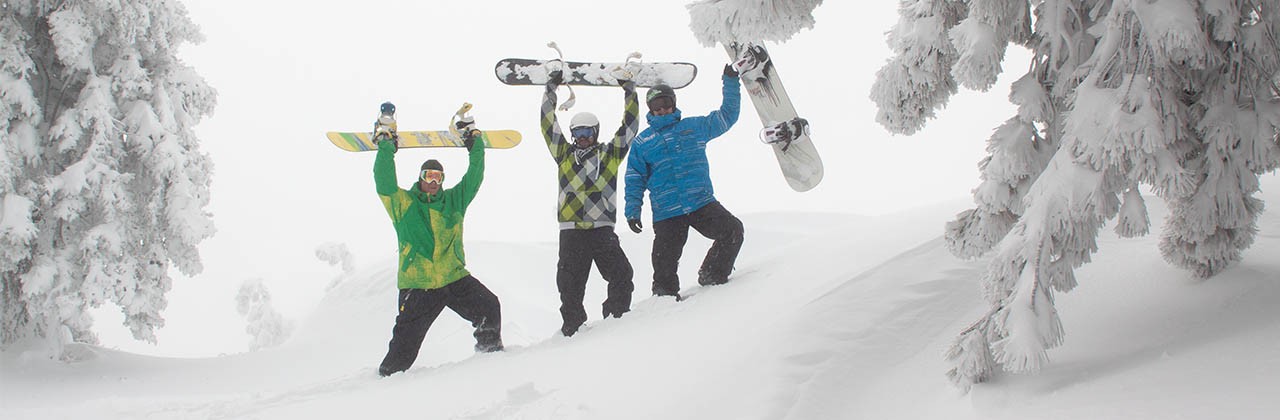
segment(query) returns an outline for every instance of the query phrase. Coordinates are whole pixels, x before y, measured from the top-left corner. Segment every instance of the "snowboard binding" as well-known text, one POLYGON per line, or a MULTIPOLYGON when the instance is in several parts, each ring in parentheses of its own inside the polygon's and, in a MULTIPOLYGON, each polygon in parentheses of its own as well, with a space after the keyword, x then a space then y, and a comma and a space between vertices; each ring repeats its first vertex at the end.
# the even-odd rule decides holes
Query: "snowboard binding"
POLYGON ((737 72, 745 79, 754 80, 767 79, 767 68, 771 65, 768 53, 762 46, 753 44, 747 44, 732 65, 737 72))
POLYGON ((463 139, 470 137, 477 137, 480 133, 475 124, 473 117, 466 114, 472 109, 472 104, 468 103, 464 103, 451 119, 449 126, 450 133, 458 138, 463 139))
POLYGON ((397 124, 395 118, 395 113, 396 109, 394 104, 390 102, 384 102, 380 107, 380 113, 374 125, 373 133, 372 137, 375 142, 383 140, 395 140, 397 137, 397 124))
MULTIPOLYGON (((555 50, 557 54, 558 58, 551 60, 547 62, 549 73, 554 72, 561 72, 561 78, 571 76, 563 73, 567 67, 564 63, 563 54, 556 43, 553 41, 547 44, 547 46, 555 50)), ((576 94, 571 86, 566 85, 570 93, 570 97, 559 106, 559 111, 567 111, 576 103, 576 94)))
POLYGON ((783 143, 782 150, 784 152, 789 148, 792 142, 798 139, 802 136, 806 136, 810 134, 809 124, 807 120, 801 117, 797 117, 791 120, 782 122, 763 128, 760 132, 760 138, 764 143, 772 145, 772 144, 783 143))
POLYGON ((633 52, 628 55, 623 64, 610 70, 610 74, 620 85, 633 79, 640 68, 642 55, 638 52, 633 52))

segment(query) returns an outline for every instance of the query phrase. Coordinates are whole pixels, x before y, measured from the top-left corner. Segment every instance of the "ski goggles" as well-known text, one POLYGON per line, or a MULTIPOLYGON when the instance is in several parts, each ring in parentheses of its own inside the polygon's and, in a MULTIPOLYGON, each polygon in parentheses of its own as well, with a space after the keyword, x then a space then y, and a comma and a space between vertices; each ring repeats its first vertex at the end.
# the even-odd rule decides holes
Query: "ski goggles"
POLYGON ((583 138, 589 138, 593 137, 596 133, 596 129, 593 127, 576 127, 571 129, 571 134, 574 139, 583 138))
POLYGON ((667 96, 662 96, 653 99, 647 103, 648 107, 651 112, 667 109, 673 109, 675 106, 675 99, 667 96))
POLYGON ((420 177, 423 182, 441 184, 444 178, 444 172, 440 170, 430 169, 423 169, 421 173, 420 177))

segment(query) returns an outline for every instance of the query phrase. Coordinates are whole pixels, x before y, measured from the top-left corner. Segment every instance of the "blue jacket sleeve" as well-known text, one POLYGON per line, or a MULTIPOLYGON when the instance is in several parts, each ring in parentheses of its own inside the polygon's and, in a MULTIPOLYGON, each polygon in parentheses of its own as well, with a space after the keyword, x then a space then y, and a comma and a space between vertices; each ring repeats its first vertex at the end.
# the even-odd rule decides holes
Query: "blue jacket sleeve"
POLYGON ((721 107, 704 118, 704 130, 706 131, 708 140, 716 138, 728 131, 736 122, 739 116, 741 98, 740 89, 741 83, 738 77, 722 76, 723 83, 721 107))
POLYGON ((643 158, 636 147, 632 147, 628 156, 625 178, 625 205, 624 214, 627 220, 640 218, 645 190, 647 189, 647 182, 650 174, 648 164, 643 158))

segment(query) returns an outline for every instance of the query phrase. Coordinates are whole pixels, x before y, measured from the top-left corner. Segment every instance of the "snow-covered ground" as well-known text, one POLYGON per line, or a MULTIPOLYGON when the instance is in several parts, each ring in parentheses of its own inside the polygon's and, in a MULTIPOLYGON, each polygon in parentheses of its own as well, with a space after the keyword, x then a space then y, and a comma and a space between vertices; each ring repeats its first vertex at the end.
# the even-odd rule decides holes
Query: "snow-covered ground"
MULTIPOLYGON (((985 310, 977 283, 985 261, 960 261, 947 253, 939 236, 944 222, 966 203, 954 203, 891 216, 863 217, 836 214, 780 213, 742 215, 749 230, 731 283, 707 289, 689 285, 708 242, 693 234, 681 268, 687 301, 648 297, 650 234, 619 233, 636 270, 637 289, 633 311, 620 320, 592 320, 575 338, 560 337, 554 278, 555 243, 467 243, 472 272, 502 298, 506 353, 472 355, 470 327, 447 310, 429 333, 416 365, 404 374, 379 379, 375 369, 385 350, 395 312, 394 261, 378 261, 342 279, 285 345, 257 352, 202 359, 157 358, 98 348, 81 348, 88 360, 70 364, 29 356, 17 347, 1 355, 0 419, 334 418, 533 419, 1142 418, 1272 418, 1280 408, 1280 211, 1264 213, 1256 244, 1247 251, 1243 262, 1204 283, 1162 262, 1156 244, 1165 208, 1151 199, 1153 235, 1123 240, 1107 230, 1093 261, 1078 271, 1080 287, 1056 299, 1066 330, 1066 344, 1049 352, 1053 362, 1039 375, 1002 375, 964 395, 947 383, 942 355, 956 334, 985 310)), ((594 272, 588 291, 588 314, 598 314, 604 284, 594 272)), ((1273 191, 1261 195, 1269 203, 1280 203, 1280 195, 1273 191)))

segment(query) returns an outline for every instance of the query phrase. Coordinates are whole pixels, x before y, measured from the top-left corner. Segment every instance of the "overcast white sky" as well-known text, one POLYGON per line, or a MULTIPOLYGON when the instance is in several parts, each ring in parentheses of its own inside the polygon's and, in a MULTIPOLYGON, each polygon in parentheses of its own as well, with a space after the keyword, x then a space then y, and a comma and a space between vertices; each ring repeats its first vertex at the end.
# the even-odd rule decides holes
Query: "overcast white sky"
MULTIPOLYGON (((503 86, 493 75, 494 62, 505 57, 550 58, 547 41, 556 41, 571 61, 619 61, 632 51, 642 52, 646 61, 683 61, 698 64, 701 75, 688 87, 677 91, 684 116, 703 115, 720 104, 720 71, 727 59, 723 49, 699 46, 688 27, 687 1, 369 1, 187 0, 188 10, 207 41, 185 49, 182 57, 219 92, 216 114, 196 127, 204 148, 215 163, 211 207, 218 233, 200 246, 206 269, 200 276, 176 278, 158 347, 130 341, 114 315, 97 319, 104 344, 142 353, 188 356, 238 352, 246 349, 242 320, 234 312, 235 289, 247 278, 262 277, 286 316, 300 318, 320 299, 324 287, 338 271, 314 258, 315 247, 326 242, 346 242, 362 266, 384 260, 395 254, 396 239, 372 187, 372 153, 348 153, 330 145, 323 132, 366 130, 383 100, 396 102, 401 129, 443 129, 453 111, 465 100, 476 105, 473 114, 482 129, 518 129, 525 139, 516 149, 489 151, 485 183, 467 217, 468 241, 556 242, 556 173, 537 128, 541 88, 503 86)), ((1021 49, 1011 49, 999 84, 988 93, 962 91, 926 129, 913 136, 893 136, 874 121, 876 109, 867 97, 876 72, 890 55, 884 35, 897 20, 896 2, 828 2, 815 9, 816 26, 781 44, 769 44, 779 72, 799 113, 813 124, 813 139, 825 162, 826 177, 816 189, 798 194, 786 186, 771 150, 755 138, 761 124, 746 97, 738 125, 707 148, 718 199, 733 212, 833 212, 870 215, 888 213, 968 196, 979 180, 977 167, 991 130, 1014 112, 1007 102, 1008 83, 1025 72, 1027 57, 1021 49)), ((595 112, 606 127, 621 119, 621 90, 613 88, 577 88, 578 105, 561 119, 583 110, 595 112)), ((409 184, 418 165, 427 158, 441 159, 448 173, 460 174, 467 164, 462 149, 401 151, 396 157, 402 186, 409 184)), ((633 262, 647 265, 648 255, 635 255, 633 262)))

